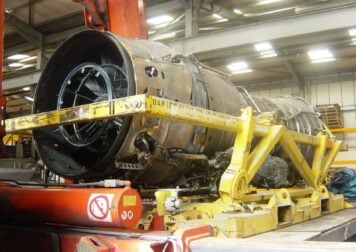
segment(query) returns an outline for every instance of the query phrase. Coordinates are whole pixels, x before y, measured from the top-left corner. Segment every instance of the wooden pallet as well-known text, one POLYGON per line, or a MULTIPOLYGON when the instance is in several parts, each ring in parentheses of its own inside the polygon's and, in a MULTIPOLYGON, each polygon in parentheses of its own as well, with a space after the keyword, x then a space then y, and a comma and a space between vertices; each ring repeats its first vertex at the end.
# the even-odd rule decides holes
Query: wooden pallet
POLYGON ((330 128, 342 128, 343 126, 343 119, 340 105, 336 104, 326 104, 324 105, 318 105, 317 104, 316 109, 321 115, 321 117, 325 124, 330 128))

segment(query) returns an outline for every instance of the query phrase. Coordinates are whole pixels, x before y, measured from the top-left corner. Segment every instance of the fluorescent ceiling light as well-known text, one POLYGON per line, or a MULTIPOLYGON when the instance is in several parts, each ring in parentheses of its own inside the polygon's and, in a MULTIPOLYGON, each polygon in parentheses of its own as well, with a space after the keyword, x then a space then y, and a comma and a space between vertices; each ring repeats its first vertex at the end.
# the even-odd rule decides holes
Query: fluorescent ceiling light
POLYGON ((238 74, 252 72, 252 70, 245 61, 241 61, 237 62, 227 65, 228 69, 233 73, 231 74, 238 74))
POLYGON ((26 86, 28 87, 23 87, 22 90, 25 91, 30 91, 30 87, 26 86))
POLYGON ((239 9, 235 8, 233 11, 237 14, 239 14, 243 15, 242 11, 239 9))
POLYGON ((259 53, 262 55, 267 55, 271 54, 275 54, 277 53, 273 50, 269 50, 267 51, 263 51, 259 53))
POLYGON ((32 102, 35 100, 33 98, 28 96, 24 96, 24 98, 28 101, 32 102))
POLYGON ((176 36, 176 32, 171 32, 167 33, 159 34, 155 36, 153 36, 151 40, 155 41, 158 40, 162 40, 172 38, 176 36))
POLYGON ((34 64, 26 64, 22 66, 21 67, 16 69, 16 70, 20 70, 28 68, 33 67, 36 65, 34 64))
POLYGON ((294 7, 287 7, 289 8, 285 8, 269 11, 267 11, 259 13, 248 13, 242 14, 246 17, 256 17, 266 15, 273 14, 286 11, 296 8, 294 7))
POLYGON ((237 62, 230 64, 227 66, 229 69, 229 70, 233 71, 245 69, 249 68, 248 64, 244 61, 240 61, 238 62, 237 62))
POLYGON ((335 59, 333 55, 329 50, 330 49, 316 49, 318 50, 313 50, 308 52, 309 57, 312 61, 312 63, 318 63, 325 62, 334 61, 335 59))
POLYGON ((277 54, 273 49, 272 45, 268 42, 263 42, 261 43, 255 44, 255 49, 260 52, 261 56, 261 58, 265 58, 276 57, 277 55, 277 54))
POLYGON ((18 62, 26 62, 31 61, 37 59, 37 56, 30 56, 32 57, 27 57, 23 59, 22 59, 18 62))
POLYGON ((12 63, 11 62, 8 66, 13 68, 20 67, 24 66, 24 64, 16 62, 12 63))
POLYGON ((273 50, 272 49, 272 45, 268 42, 265 42, 261 43, 255 44, 255 49, 260 52, 265 51, 273 50))
POLYGON ((225 18, 218 14, 215 13, 211 15, 219 21, 216 22, 225 22, 229 20, 225 18))
POLYGON ((315 60, 329 58, 333 57, 333 54, 327 49, 320 49, 316 50, 313 50, 308 52, 308 54, 311 60, 315 60))
POLYGON ((280 2, 282 0, 260 0, 259 3, 261 5, 269 4, 277 2, 280 2))
POLYGON ((225 18, 221 18, 223 19, 220 19, 216 22, 220 22, 218 23, 223 22, 227 22, 229 20, 225 18))
POLYGON ((333 57, 329 58, 322 59, 314 60, 313 59, 312 63, 321 63, 326 62, 335 61, 335 58, 333 57))
POLYGON ((15 60, 21 60, 29 57, 28 55, 22 54, 17 54, 10 56, 6 59, 15 60))
POLYGON ((273 50, 269 50, 271 51, 266 51, 259 53, 261 54, 261 58, 266 58, 275 57, 279 55, 273 50))
POLYGON ((356 36, 356 28, 352 28, 354 29, 349 29, 349 35, 352 36, 356 36))
POLYGON ((232 72, 232 74, 239 74, 252 72, 252 69, 248 68, 249 69, 237 70, 232 72))
POLYGON ((173 17, 166 15, 162 15, 160 16, 154 17, 147 20, 147 23, 153 25, 157 25, 171 22, 172 20, 173 22, 173 17))

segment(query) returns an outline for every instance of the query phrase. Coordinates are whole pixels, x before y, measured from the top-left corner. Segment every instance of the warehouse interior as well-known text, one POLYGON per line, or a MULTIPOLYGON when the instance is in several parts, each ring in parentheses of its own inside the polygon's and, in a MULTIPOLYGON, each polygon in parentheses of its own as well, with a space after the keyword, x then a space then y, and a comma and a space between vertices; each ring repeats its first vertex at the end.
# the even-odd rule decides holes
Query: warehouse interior
MULTIPOLYGON (((58 155, 53 152, 58 150, 57 142, 45 140, 48 132, 39 130, 32 141, 32 132, 46 125, 61 125, 51 122, 51 110, 70 109, 66 102, 61 80, 55 73, 77 61, 81 49, 86 53, 96 54, 95 41, 108 40, 110 36, 90 35, 91 30, 117 33, 120 55, 129 55, 135 69, 145 64, 150 65, 133 77, 137 83, 147 82, 148 88, 136 84, 136 93, 132 93, 128 83, 124 95, 93 99, 93 104, 130 95, 152 94, 162 98, 203 108, 211 112, 186 108, 177 104, 177 112, 162 106, 156 111, 138 111, 126 104, 127 112, 121 115, 143 115, 143 129, 138 127, 139 120, 133 120, 130 130, 136 129, 141 132, 129 145, 128 139, 134 134, 127 131, 125 150, 115 156, 116 169, 139 170, 146 165, 157 166, 136 180, 127 175, 119 177, 111 174, 102 179, 116 180, 114 187, 127 187, 128 180, 134 191, 120 192, 142 196, 143 217, 134 224, 119 220, 131 230, 148 230, 147 237, 130 237, 101 232, 83 235, 77 226, 85 226, 85 221, 71 223, 71 232, 77 232, 75 242, 69 242, 51 225, 61 242, 56 251, 114 251, 133 251, 141 246, 142 251, 206 251, 210 248, 222 251, 289 251, 324 251, 328 248, 338 251, 355 250, 356 218, 353 203, 356 193, 351 177, 356 181, 356 101, 356 0, 81 0, 4 0, 2 95, 7 101, 2 106, 2 115, 7 131, 3 138, 5 154, 0 162, 4 181, 23 180, 24 176, 32 176, 46 185, 40 190, 25 188, 28 184, 19 184, 18 193, 22 190, 34 190, 33 199, 39 192, 44 201, 30 205, 34 208, 48 204, 45 192, 48 182, 64 188, 56 204, 47 209, 60 208, 75 192, 82 183, 90 196, 84 210, 93 215, 87 225, 104 230, 117 217, 95 217, 95 209, 103 214, 94 196, 109 195, 108 189, 101 189, 93 174, 83 177, 67 176, 53 159, 67 160, 65 148, 58 155), (169 136, 182 133, 197 141, 199 128, 212 127, 231 132, 232 117, 239 118, 236 125, 248 128, 254 133, 229 138, 231 150, 222 153, 231 157, 217 181, 221 186, 208 188, 209 193, 219 198, 210 206, 192 206, 193 202, 207 202, 206 175, 199 171, 200 163, 217 162, 219 151, 210 156, 206 153, 210 147, 204 146, 194 152, 192 143, 186 149, 178 147, 185 141, 169 136), (294 165, 306 183, 269 184, 265 178, 262 190, 249 172, 254 163, 250 159, 242 175, 227 189, 229 163, 245 166, 245 156, 239 148, 253 148, 250 158, 260 159, 278 157, 274 163, 294 165), (272 129, 274 125, 284 125, 295 141, 275 143, 276 135, 267 137, 252 126, 242 126, 248 120, 272 129), (156 163, 149 158, 156 155, 151 146, 161 141, 176 159, 184 157, 182 164, 170 157, 156 163), (253 108, 250 115, 245 105, 235 114, 228 113, 233 102, 230 86, 253 108), (180 172, 169 170, 176 165, 193 166, 197 171, 184 178, 185 187, 173 179, 180 172), (291 129, 291 121, 298 117, 298 112, 288 118, 289 106, 299 107, 304 118, 291 129), (150 243, 156 234, 151 232, 162 226, 169 234, 157 242, 157 249, 150 243), (206 102, 194 98, 194 85, 199 82, 208 85, 199 91, 208 97, 206 102), (345 181, 333 192, 330 186, 336 179, 346 168, 349 181, 345 181), (252 216, 239 221, 239 217, 229 222, 224 214, 233 212, 252 216), (164 95, 152 90, 170 81, 173 87, 164 95), (200 126, 192 129, 167 123, 163 125, 165 119, 200 126), (276 105, 281 110, 285 109, 285 119, 279 120, 275 105, 269 104, 279 101, 288 105, 276 105), (311 117, 322 119, 326 127, 315 133, 315 123, 311 117), (271 216, 253 217, 254 210, 260 216, 258 209, 271 212, 271 216), (65 49, 70 43, 83 43, 70 52, 65 49), (122 159, 130 150, 139 157, 122 159), (191 96, 182 98, 185 86, 192 92, 191 96), (177 230, 188 228, 192 230, 177 237, 177 230), (181 68, 170 68, 169 64, 183 64, 188 70, 181 68), (142 144, 153 153, 139 153, 142 144), (163 77, 156 86, 152 79, 158 75, 163 77), (270 207, 273 197, 278 201, 276 208, 270 207), (153 43, 144 44, 135 39, 147 39, 153 43), (271 117, 268 112, 275 112, 267 125, 263 120, 271 117), (160 186, 156 188, 148 183, 142 183, 145 179, 160 186), (306 111, 300 102, 299 97, 308 104, 306 111), (18 175, 12 168, 28 171, 18 175), (186 182, 202 176, 196 184, 186 182), (185 227, 182 223, 192 219, 196 220, 185 227), (262 154, 264 145, 272 154, 262 154), (35 116, 46 112, 49 119, 35 116), (153 204, 159 210, 146 211, 153 204), (167 70, 159 74, 155 72, 160 67, 167 70), (183 244, 176 250, 176 239, 183 244), (148 36, 131 35, 137 31, 148 36), (218 97, 222 100, 220 105, 214 105, 218 97), (141 72, 152 78, 146 81, 141 72), (222 203, 229 203, 229 207, 223 209, 222 203), (198 239, 189 232, 202 235, 198 239), (198 240, 190 245, 186 240, 198 240), (161 47, 160 42, 173 49, 161 47), (118 23, 114 22, 115 17, 121 17, 118 23), (178 84, 192 80, 192 84, 178 84), (126 163, 130 168, 119 168, 126 163), (107 238, 96 238, 99 233, 107 238), (315 203, 320 213, 315 213, 315 203), (157 199, 151 201, 153 193, 157 199), (165 161, 169 166, 162 168, 165 161), (231 115, 226 117, 218 112, 231 115), (89 192, 93 188, 99 191, 89 192)), ((74 115, 73 109, 71 116, 60 114, 53 120, 63 121, 63 125, 70 125, 74 119, 74 139, 65 135, 72 132, 69 126, 58 126, 67 143, 79 148, 91 145, 100 138, 90 139, 78 133, 85 127, 91 128, 96 123, 83 125, 79 115, 74 115)), ((32 223, 25 219, 26 227, 41 229, 44 223, 66 224, 67 218, 48 210, 48 217, 38 218, 32 223)), ((19 209, 27 206, 6 205, 9 192, 5 185, 0 186, 0 215, 23 214, 19 209)), ((109 133, 111 119, 123 129, 127 121, 101 117, 93 113, 91 120, 100 120, 109 133)), ((30 241, 34 237, 29 228, 18 237, 9 232, 8 241, 25 238, 30 241)), ((91 150, 102 148, 112 140, 108 141, 79 154, 94 163, 91 150)), ((0 245, 12 251, 22 251, 23 247, 7 242, 0 237, 0 245)), ((210 133, 218 147, 228 136, 210 133)), ((12 224, 0 217, 0 230, 6 232, 12 224)), ((44 209, 29 213, 30 206, 24 215, 47 215, 44 209)), ((77 71, 69 73, 64 81, 70 84, 77 71)), ((129 68, 125 65, 120 70, 127 80, 129 68)), ((77 95, 73 100, 73 107, 88 104, 77 102, 77 95)), ((53 251, 48 247, 43 250, 39 247, 36 251, 53 251)), ((107 58, 116 55, 112 50, 107 58)), ((149 105, 149 100, 139 100, 144 103, 149 105)), ((279 166, 277 172, 285 172, 279 166)), ((260 167, 268 166, 261 161, 260 167)))

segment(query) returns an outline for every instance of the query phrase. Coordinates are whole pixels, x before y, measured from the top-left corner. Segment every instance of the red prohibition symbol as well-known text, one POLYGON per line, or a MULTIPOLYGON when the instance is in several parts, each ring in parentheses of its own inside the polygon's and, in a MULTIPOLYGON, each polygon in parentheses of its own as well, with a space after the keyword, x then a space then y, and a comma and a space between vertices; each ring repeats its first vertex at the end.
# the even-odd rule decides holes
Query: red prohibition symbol
POLYGON ((109 211, 109 201, 107 197, 102 195, 101 195, 92 199, 89 205, 89 210, 91 215, 95 218, 101 220, 103 220, 107 218, 109 211))

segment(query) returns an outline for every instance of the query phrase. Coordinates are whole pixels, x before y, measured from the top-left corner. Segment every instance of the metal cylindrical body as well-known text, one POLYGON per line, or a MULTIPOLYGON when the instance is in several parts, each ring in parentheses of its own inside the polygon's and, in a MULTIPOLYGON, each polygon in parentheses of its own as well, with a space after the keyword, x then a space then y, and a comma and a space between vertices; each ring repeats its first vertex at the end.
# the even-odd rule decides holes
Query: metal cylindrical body
POLYGON ((7 222, 11 222, 46 223, 72 225, 79 226, 135 228, 141 216, 142 205, 140 197, 134 189, 128 187, 115 189, 93 188, 46 188, 35 186, 20 186, 10 183, 1 182, 0 187, 0 220, 7 222))
MULTIPOLYGON (((44 69, 36 90, 33 112, 38 113, 92 102, 138 94, 146 93, 208 109, 238 116, 246 106, 254 106, 256 111, 280 110, 285 123, 294 130, 302 132, 314 131, 319 121, 305 102, 292 98, 284 104, 281 100, 265 100, 251 97, 247 92, 232 85, 227 76, 202 65, 193 58, 180 55, 165 45, 151 41, 126 39, 112 34, 93 31, 86 31, 74 35, 65 41, 54 53, 44 69), (291 101, 302 104, 301 106, 287 105, 291 101), (305 130, 306 124, 314 129, 305 130)), ((57 173, 66 177, 92 179, 109 176, 123 176, 147 185, 173 185, 188 173, 200 174, 197 162, 190 159, 177 159, 173 152, 203 155, 209 157, 232 146, 235 134, 214 129, 163 120, 151 121, 141 116, 136 116, 90 123, 77 124, 34 130, 34 136, 39 154, 48 167, 57 173)))

